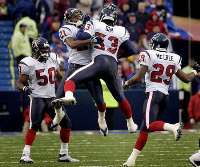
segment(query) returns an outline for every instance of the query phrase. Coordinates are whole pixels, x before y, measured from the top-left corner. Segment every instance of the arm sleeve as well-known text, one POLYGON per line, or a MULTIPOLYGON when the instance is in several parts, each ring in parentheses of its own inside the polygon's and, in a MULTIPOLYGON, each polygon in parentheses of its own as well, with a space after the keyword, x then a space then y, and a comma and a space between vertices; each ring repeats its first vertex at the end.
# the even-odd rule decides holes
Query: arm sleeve
POLYGON ((28 75, 30 74, 30 70, 28 65, 23 62, 20 62, 18 66, 18 70, 19 74, 23 74, 28 75))
POLYGON ((148 67, 149 69, 150 67, 150 56, 148 52, 147 51, 145 52, 141 52, 139 55, 139 61, 140 65, 144 65, 148 67))
POLYGON ((76 40, 85 40, 91 38, 91 35, 88 33, 83 31, 83 28, 80 28, 78 32, 77 31, 76 40))
POLYGON ((176 69, 175 74, 180 68, 181 70, 182 60, 182 59, 179 55, 179 59, 176 66, 176 69))
POLYGON ((123 27, 124 29, 124 33, 121 38, 122 43, 128 40, 129 40, 130 36, 130 35, 127 29, 123 27))
POLYGON ((120 58, 124 57, 128 57, 137 53, 136 49, 133 45, 129 39, 125 41, 120 45, 120 49, 124 50, 124 52, 121 56, 120 54, 120 58))

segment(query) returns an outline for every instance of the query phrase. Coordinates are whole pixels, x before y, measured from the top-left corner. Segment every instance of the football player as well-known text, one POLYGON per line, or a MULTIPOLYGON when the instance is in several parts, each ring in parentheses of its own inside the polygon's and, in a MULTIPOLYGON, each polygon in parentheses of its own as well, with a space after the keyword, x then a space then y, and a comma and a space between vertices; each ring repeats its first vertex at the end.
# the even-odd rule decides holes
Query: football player
MULTIPOLYGON (((92 58, 92 62, 76 71, 71 75, 66 80, 64 85, 65 97, 60 99, 63 103, 67 105, 71 102, 75 102, 76 100, 73 95, 77 84, 90 80, 94 80, 96 78, 100 78, 104 80, 109 89, 113 96, 119 104, 119 106, 127 121, 127 126, 130 133, 136 132, 137 126, 133 121, 131 108, 129 103, 125 97, 123 91, 121 79, 118 74, 117 58, 117 54, 120 46, 126 48, 126 52, 129 56, 135 53, 135 49, 131 43, 129 39, 129 34, 127 30, 123 27, 116 25, 117 19, 116 10, 115 12, 116 7, 113 5, 109 6, 104 8, 100 15, 100 21, 96 20, 92 21, 88 21, 85 26, 83 32, 79 31, 77 35, 77 39, 84 40, 90 39, 92 36, 97 35, 103 38, 105 40, 99 44, 94 44, 91 51, 92 58)), ((101 117, 105 117, 105 113, 102 113, 101 117)))
MULTIPOLYGON (((188 160, 189 160, 189 161, 193 166, 198 167, 200 166, 200 148, 199 151, 190 156, 188 160)), ((199 140, 199 149, 200 147, 200 138, 199 140)))
POLYGON ((171 78, 174 73, 180 80, 186 83, 191 82, 197 73, 200 72, 200 68, 198 64, 194 65, 192 73, 186 74, 181 70, 181 58, 179 55, 172 53, 166 53, 168 47, 169 41, 168 37, 162 33, 157 33, 152 37, 151 42, 151 46, 152 50, 147 50, 140 53, 139 57, 140 65, 141 65, 139 71, 132 78, 125 82, 123 86, 125 89, 129 87, 129 85, 134 84, 142 80, 143 76, 145 75, 146 88, 146 92, 148 96, 144 103, 143 109, 143 113, 144 117, 140 129, 140 133, 138 138, 136 142, 132 153, 128 159, 123 165, 128 167, 131 166, 135 166, 135 162, 138 155, 141 152, 147 141, 149 132, 158 131, 170 131, 174 133, 175 140, 177 141, 181 138, 182 132, 181 132, 183 125, 182 123, 171 124, 160 121, 157 121, 158 116, 163 112, 167 105, 168 99, 168 91, 171 78))
MULTIPOLYGON (((36 134, 45 115, 45 112, 47 112, 51 118, 54 118, 55 114, 54 108, 52 107, 51 103, 55 96, 55 76, 60 81, 62 77, 59 67, 60 62, 58 57, 55 53, 51 53, 49 45, 47 40, 41 37, 34 39, 32 43, 32 47, 33 53, 31 57, 27 57, 21 60, 18 66, 19 72, 18 80, 16 85, 18 90, 22 91, 28 95, 30 95, 30 111, 29 115, 30 119, 30 126, 28 131, 25 137, 25 146, 23 150, 22 156, 19 163, 33 163, 33 161, 30 157, 30 150, 33 142, 34 142, 36 134)), ((74 162, 79 161, 71 158, 68 154, 68 145, 70 134, 71 122, 66 114, 65 114, 60 124, 61 128, 60 132, 61 146, 60 153, 58 157, 58 162, 74 162)))
MULTIPOLYGON (((103 41, 102 38, 94 35, 90 39, 84 40, 75 40, 77 32, 78 32, 81 26, 88 18, 88 16, 83 17, 83 15, 81 11, 75 8, 70 8, 68 9, 67 9, 64 15, 64 19, 66 23, 66 25, 62 26, 59 30, 59 34, 60 38, 67 47, 70 53, 69 56, 69 68, 67 72, 64 76, 58 88, 56 95, 56 100, 53 102, 57 109, 56 110, 56 115, 53 121, 53 123, 52 128, 59 124, 59 123, 62 119, 63 114, 61 113, 65 113, 61 110, 61 103, 59 99, 59 98, 64 97, 64 83, 67 78, 75 71, 80 68, 90 63, 91 61, 90 43, 100 43, 103 41)), ((101 84, 99 79, 97 78, 92 81, 84 81, 85 86, 89 91, 92 97, 97 105, 98 115, 99 115, 98 120, 100 131, 104 136, 106 136, 108 132, 107 125, 105 120, 105 116, 106 104, 104 103, 101 84)), ((75 100, 74 103, 76 103, 75 100)))

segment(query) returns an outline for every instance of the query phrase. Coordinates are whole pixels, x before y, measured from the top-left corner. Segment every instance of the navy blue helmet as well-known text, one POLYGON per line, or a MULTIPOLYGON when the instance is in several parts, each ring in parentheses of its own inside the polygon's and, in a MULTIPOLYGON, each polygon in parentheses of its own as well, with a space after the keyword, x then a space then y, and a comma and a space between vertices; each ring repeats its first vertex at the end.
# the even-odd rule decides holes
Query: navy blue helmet
POLYGON ((165 34, 161 33, 156 33, 152 38, 150 44, 150 45, 153 50, 162 51, 167 51, 167 49, 169 44, 169 40, 167 36, 165 34))
POLYGON ((79 10, 75 8, 70 8, 66 10, 64 14, 64 19, 67 24, 69 24, 73 25, 77 27, 80 27, 83 23, 83 13, 79 10), (81 19, 76 22, 73 22, 72 17, 75 16, 76 12, 77 14, 76 18, 77 17, 81 17, 79 18, 81 19))

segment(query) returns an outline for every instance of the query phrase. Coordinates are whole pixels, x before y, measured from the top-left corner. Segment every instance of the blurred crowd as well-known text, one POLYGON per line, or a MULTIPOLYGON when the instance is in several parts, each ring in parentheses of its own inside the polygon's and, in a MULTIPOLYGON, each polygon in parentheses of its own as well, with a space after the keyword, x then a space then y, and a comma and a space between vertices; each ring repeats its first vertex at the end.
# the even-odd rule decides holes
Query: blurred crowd
MULTIPOLYGON (((56 53, 61 58, 61 71, 66 72, 68 65, 68 58, 69 54, 67 48, 60 39, 59 36, 58 31, 61 26, 65 24, 63 19, 64 13, 66 9, 75 7, 81 10, 85 14, 89 14, 92 19, 99 19, 99 12, 106 6, 112 3, 116 4, 117 8, 117 13, 118 19, 117 24, 126 27, 130 34, 130 38, 138 53, 146 49, 150 49, 149 43, 152 36, 156 33, 161 32, 169 36, 175 36, 178 34, 173 34, 168 31, 167 21, 172 15, 172 9, 166 3, 164 0, 0 0, 0 20, 14 20, 15 24, 14 32, 12 38, 12 48, 17 61, 18 62, 23 58, 31 55, 31 41, 38 36, 41 36, 47 39, 51 45, 51 51, 56 53)), ((183 109, 186 116, 182 119, 188 119, 188 117, 192 118, 191 123, 193 123, 200 120, 200 114, 194 119, 192 113, 191 104, 189 109, 187 104, 189 103, 191 91, 192 87, 192 95, 195 95, 200 89, 200 75, 193 80, 192 85, 185 85, 179 82, 176 77, 173 77, 170 85, 170 89, 182 89, 187 100, 183 102, 183 109), (186 111, 188 110, 190 114, 186 111)), ((119 59, 119 66, 118 71, 123 81, 125 81, 134 75, 139 68, 138 54, 137 54, 127 58, 123 58, 119 59)), ((138 84, 131 87, 144 89, 144 79, 138 84)), ((187 72, 191 71, 192 63, 194 63, 194 59, 191 59, 187 67, 185 67, 187 72)), ((171 44, 168 51, 172 52, 173 50, 171 44)))
MULTIPOLYGON (((169 36, 166 23, 167 18, 171 17, 170 10, 164 4, 164 0, 6 0, 0 0, 0 19, 10 19, 15 20, 16 23, 12 40, 12 47, 18 63, 23 57, 31 55, 31 51, 30 42, 39 35, 47 39, 51 45, 51 51, 59 55, 61 59, 61 70, 65 71, 67 67, 68 52, 66 47, 59 38, 58 30, 64 24, 63 18, 65 10, 71 7, 75 7, 81 10, 85 14, 89 14, 91 18, 98 19, 99 13, 104 6, 113 3, 117 5, 117 13, 118 19, 117 24, 126 27, 130 34, 130 39, 139 53, 141 51, 145 49, 150 49, 148 43, 153 35, 158 32, 162 32, 169 36)), ((133 55, 127 59, 124 58, 119 60, 119 72, 123 80, 126 80, 133 76, 139 67, 137 55, 133 55)), ((144 88, 144 83, 133 86, 135 87, 144 88)))

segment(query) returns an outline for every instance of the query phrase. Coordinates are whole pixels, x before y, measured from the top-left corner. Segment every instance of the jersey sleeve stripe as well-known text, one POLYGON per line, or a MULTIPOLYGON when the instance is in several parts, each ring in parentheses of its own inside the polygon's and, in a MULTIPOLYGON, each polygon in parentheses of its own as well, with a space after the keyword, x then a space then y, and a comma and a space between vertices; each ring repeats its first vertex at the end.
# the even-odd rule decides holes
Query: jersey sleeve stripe
POLYGON ((64 29, 65 29, 69 30, 72 34, 72 32, 69 28, 65 27, 61 27, 64 29))
POLYGON ((147 51, 144 51, 149 57, 151 60, 150 55, 147 51))
POLYGON ((19 65, 23 64, 24 65, 28 66, 26 63, 22 62, 20 62, 19 65))
POLYGON ((178 63, 179 65, 182 60, 181 56, 178 63))

